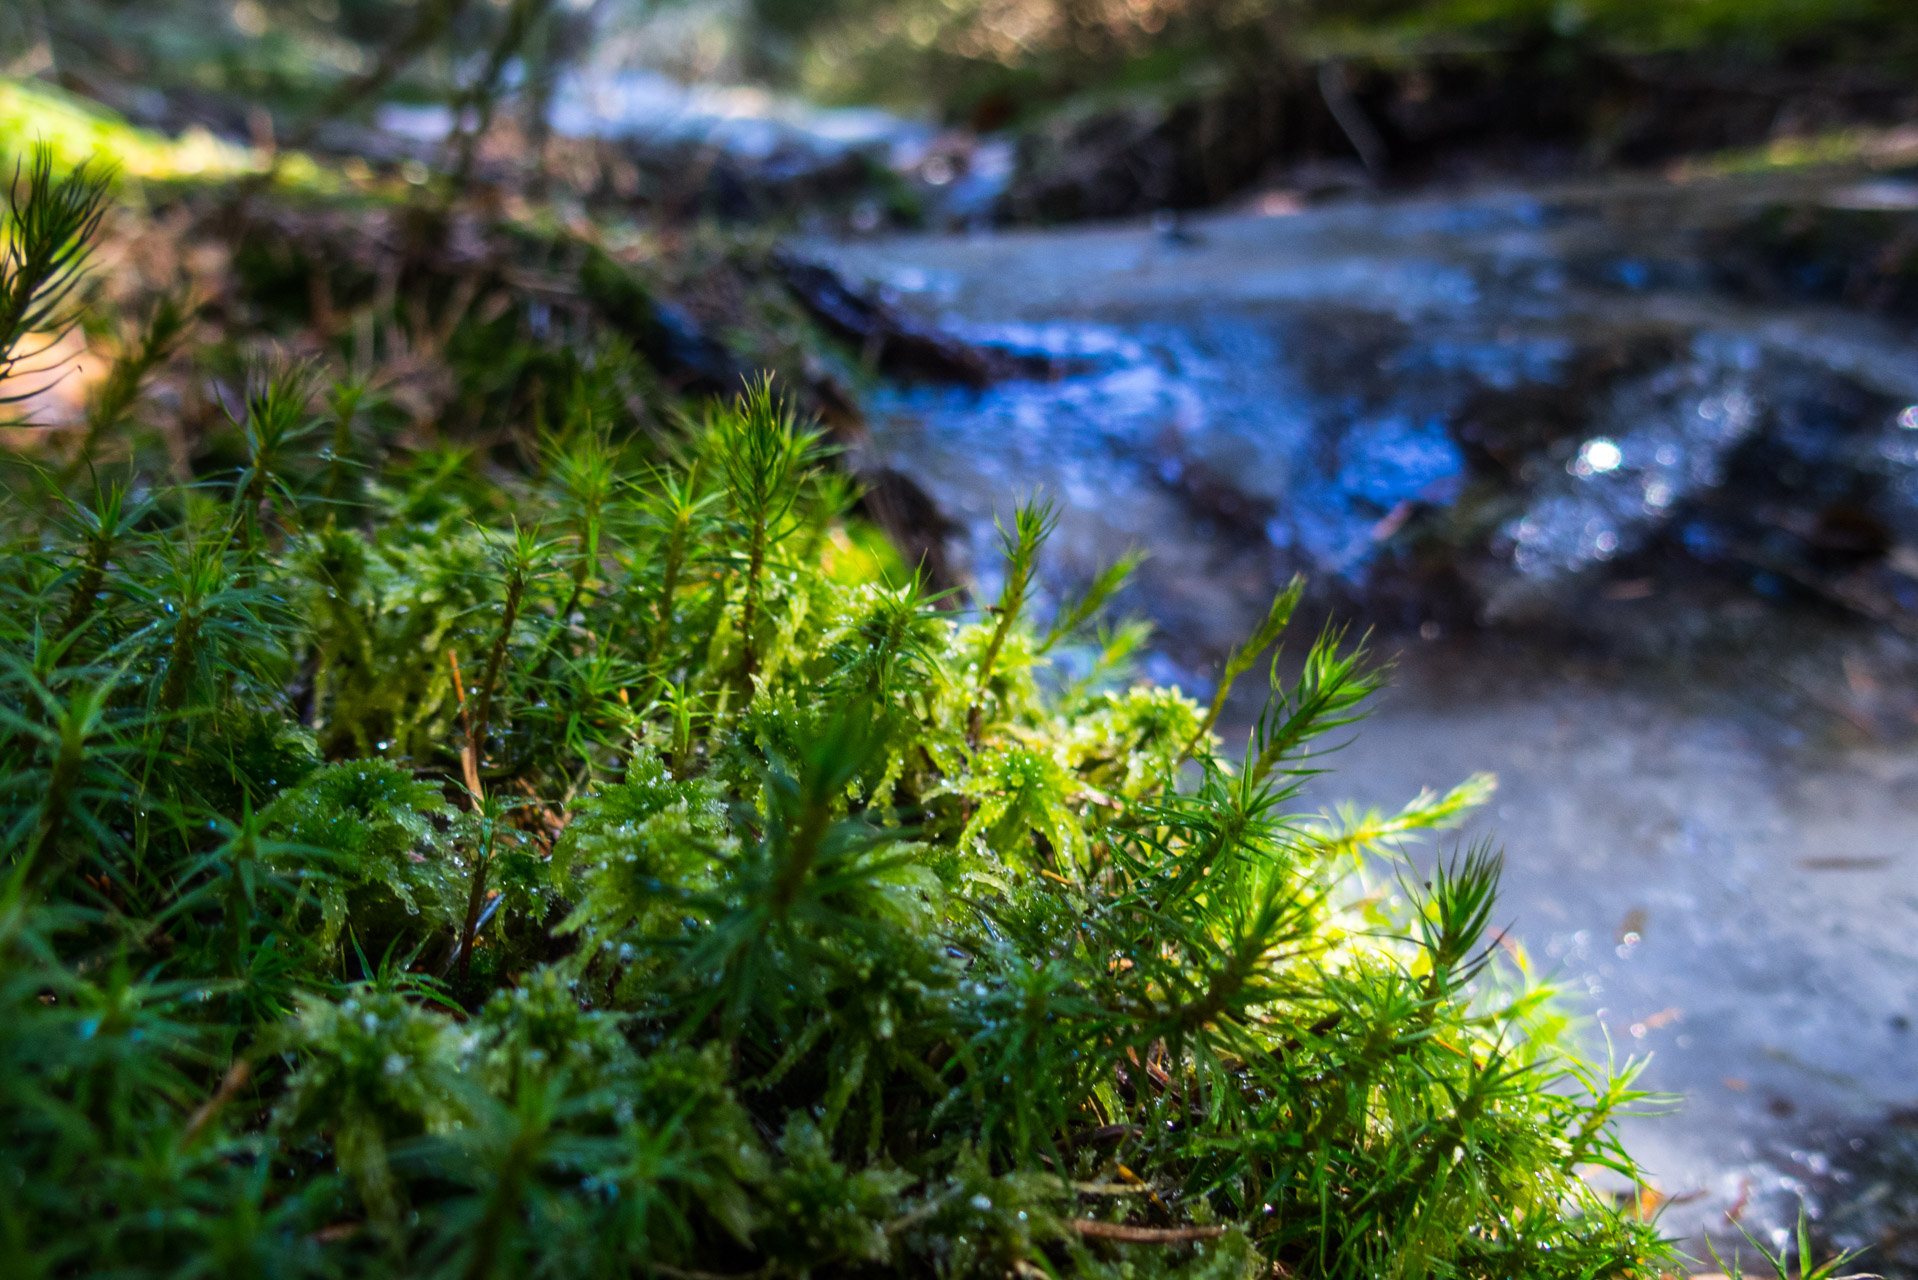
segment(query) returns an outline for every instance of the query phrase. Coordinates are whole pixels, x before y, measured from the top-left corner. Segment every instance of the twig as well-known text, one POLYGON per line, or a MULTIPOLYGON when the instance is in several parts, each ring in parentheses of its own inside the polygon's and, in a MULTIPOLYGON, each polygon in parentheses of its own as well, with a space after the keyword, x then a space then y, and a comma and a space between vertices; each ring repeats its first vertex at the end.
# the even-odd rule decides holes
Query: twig
POLYGON ((1070 1219, 1068 1225, 1082 1237, 1145 1244, 1171 1244, 1219 1238, 1226 1234, 1226 1228, 1219 1226, 1198 1226, 1174 1228, 1154 1228, 1102 1222, 1086 1219, 1070 1219))
POLYGON ((1383 141, 1351 93, 1346 81, 1346 72, 1343 64, 1335 61, 1321 64, 1318 74, 1318 83, 1325 102, 1334 119, 1349 140, 1367 172, 1375 176, 1383 170, 1386 162, 1386 153, 1383 141))
POLYGON ((448 196, 464 188, 470 175, 479 143, 489 129, 495 113, 502 74, 515 52, 521 52, 531 24, 543 17, 551 0, 516 0, 482 73, 455 101, 453 113, 453 135, 449 135, 448 144, 457 154, 448 196), (464 127, 468 110, 476 115, 471 129, 464 127))
POLYGON ((191 1143, 203 1128, 215 1117, 251 1077, 251 1065, 244 1059, 238 1059, 231 1065, 214 1094, 195 1111, 188 1121, 184 1136, 186 1142, 191 1143))
POLYGON ((456 651, 448 648, 447 656, 460 709, 465 738, 465 742, 461 749, 461 761, 465 785, 476 801, 481 795, 480 780, 478 774, 476 750, 473 737, 473 726, 456 651))
POLYGON ((336 86, 291 134, 284 145, 275 152, 275 159, 286 151, 306 147, 328 120, 379 92, 460 16, 469 0, 437 0, 424 6, 410 27, 381 52, 371 69, 336 86))

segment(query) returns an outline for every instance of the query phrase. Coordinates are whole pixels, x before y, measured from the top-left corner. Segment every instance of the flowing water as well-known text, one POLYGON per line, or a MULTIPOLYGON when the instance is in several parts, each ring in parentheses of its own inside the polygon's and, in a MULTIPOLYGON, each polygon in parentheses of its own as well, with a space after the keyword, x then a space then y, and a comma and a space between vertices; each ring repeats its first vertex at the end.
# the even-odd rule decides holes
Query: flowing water
POLYGON ((1915 1183, 1880 1157, 1888 1127, 1917 1104, 1918 752, 1908 745, 1912 704, 1894 677, 1918 575, 1918 346, 1908 328, 1830 307, 1740 301, 1712 255, 1766 206, 1915 202, 1918 188, 1813 175, 1684 184, 1647 180, 1306 207, 1289 200, 1178 223, 809 244, 804 251, 971 341, 1048 359, 1057 376, 974 388, 880 383, 868 396, 867 462, 912 477, 953 521, 958 555, 990 589, 994 522, 1014 493, 1043 485, 1063 511, 1053 563, 1068 580, 1136 545, 1151 553, 1132 601, 1162 626, 1153 673, 1202 691, 1209 662, 1247 627, 1290 571, 1312 573, 1327 607, 1384 624, 1402 671, 1322 796, 1391 805, 1482 768, 1499 773, 1500 793, 1474 828, 1497 831, 1509 854, 1504 917, 1620 1056, 1653 1054, 1643 1083, 1678 1097, 1678 1114, 1626 1126, 1668 1204, 1666 1224, 1687 1236, 1727 1220, 1775 1230, 1807 1191, 1841 1236, 1856 1241, 1892 1228, 1915 1183), (1882 607, 1837 617, 1832 603, 1868 559, 1882 607), (1868 529, 1863 555, 1831 531, 1868 529))

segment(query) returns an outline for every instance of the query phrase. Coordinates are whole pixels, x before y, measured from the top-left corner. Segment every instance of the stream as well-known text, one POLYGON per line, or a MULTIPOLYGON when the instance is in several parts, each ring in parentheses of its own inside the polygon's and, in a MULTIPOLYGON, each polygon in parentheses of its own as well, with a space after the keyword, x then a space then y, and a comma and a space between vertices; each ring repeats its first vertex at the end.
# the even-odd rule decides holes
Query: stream
POLYGON ((1649 178, 1308 205, 1280 192, 1234 212, 1144 224, 806 242, 798 250, 920 321, 1052 372, 978 387, 875 381, 862 463, 908 476, 951 521, 951 554, 990 591, 996 572, 994 518, 1036 486, 1060 504, 1054 586, 1081 580, 1131 546, 1150 553, 1127 603, 1159 625, 1149 673, 1203 695, 1215 663, 1293 571, 1310 574, 1322 610, 1374 625, 1398 679, 1310 801, 1390 805, 1488 768, 1501 788, 1467 834, 1496 833, 1508 855, 1502 918, 1586 1022, 1594 1052, 1651 1057, 1641 1083, 1673 1098, 1674 1114, 1625 1123, 1677 1236, 1735 1237, 1727 1216, 1778 1239, 1803 1196, 1837 1242, 1889 1245, 1869 1269, 1918 1268, 1918 1089, 1912 1021, 1918 1018, 1918 761, 1910 680, 1918 570, 1918 353, 1910 325, 1820 301, 1754 296, 1724 266, 1766 209, 1891 210, 1918 206, 1918 186, 1878 175, 1822 173, 1675 182, 1649 178))

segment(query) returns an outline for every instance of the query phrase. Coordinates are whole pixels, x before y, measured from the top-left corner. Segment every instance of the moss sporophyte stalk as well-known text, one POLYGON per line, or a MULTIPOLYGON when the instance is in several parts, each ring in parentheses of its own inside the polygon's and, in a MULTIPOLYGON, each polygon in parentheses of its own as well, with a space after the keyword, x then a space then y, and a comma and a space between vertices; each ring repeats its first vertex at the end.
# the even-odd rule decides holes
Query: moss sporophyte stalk
MULTIPOLYGON (((1142 629, 1101 623, 1131 561, 1055 611, 1039 586, 1051 511, 1033 499, 1007 517, 1005 586, 988 610, 931 589, 851 515, 856 489, 769 381, 661 429, 622 409, 620 361, 591 352, 572 364, 564 420, 528 421, 516 450, 460 453, 369 429, 377 384, 335 381, 330 359, 245 371, 223 468, 181 476, 154 442, 141 381, 181 336, 155 319, 73 461, 57 436, 16 460, 0 586, 0 1273, 9 1276, 1025 1276, 1652 1277, 1667 1263, 1656 1229, 1585 1176, 1638 1177, 1610 1125, 1639 1095, 1573 1054, 1549 992, 1488 934, 1501 862, 1483 846, 1410 864, 1405 847, 1457 821, 1491 789, 1479 776, 1395 813, 1304 814, 1298 788, 1380 682, 1362 647, 1331 631, 1311 642, 1296 680, 1272 662, 1267 705, 1246 743, 1220 741, 1220 710, 1136 675, 1142 629)), ((17 183, 0 304, 8 361, 28 334, 68 322, 101 188, 83 173, 57 181, 42 158, 17 183)), ((1252 675, 1287 632, 1296 586, 1224 668, 1222 686, 1252 675)))

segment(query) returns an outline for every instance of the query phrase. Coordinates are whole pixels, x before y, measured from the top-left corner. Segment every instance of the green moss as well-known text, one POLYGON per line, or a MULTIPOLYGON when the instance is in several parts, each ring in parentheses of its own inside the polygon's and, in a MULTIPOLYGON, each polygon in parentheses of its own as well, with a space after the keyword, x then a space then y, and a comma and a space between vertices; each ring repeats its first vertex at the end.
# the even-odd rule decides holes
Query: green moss
MULTIPOLYGON (((42 143, 51 149, 61 172, 88 160, 111 167, 126 178, 163 183, 220 181, 263 171, 269 162, 262 152, 221 140, 203 129, 189 129, 176 139, 130 124, 106 108, 39 81, 0 77, 0 156, 22 157, 42 143)), ((290 190, 318 193, 339 191, 344 184, 304 155, 281 156, 276 179, 290 190)))
MULTIPOLYGON (((993 612, 948 612, 847 514, 855 492, 767 384, 664 429, 608 384, 598 357, 574 365, 556 419, 520 420, 519 470, 447 450, 368 462, 356 503, 330 498, 325 412, 353 397, 292 372, 263 380, 248 397, 232 469, 184 492, 162 472, 118 475, 145 504, 45 484, 6 507, 0 633, 0 1274, 157 1276, 1031 1275, 1616 1276, 1651 1274, 1668 1256, 1654 1231, 1582 1180, 1591 1164, 1637 1176, 1608 1126, 1637 1095, 1571 1054, 1545 992, 1487 937, 1499 860, 1480 848, 1410 873, 1403 845, 1452 822, 1490 790, 1483 779, 1384 816, 1299 817, 1296 785, 1379 682, 1358 651, 1321 636, 1296 683, 1279 684, 1243 757, 1223 749, 1202 706, 1129 670, 1138 630, 1089 634, 1122 572, 1055 617, 1034 616, 1049 511, 1028 504, 1007 525, 1008 583, 993 612)), ((1294 589, 1226 670, 1246 676, 1285 629, 1294 589)))

